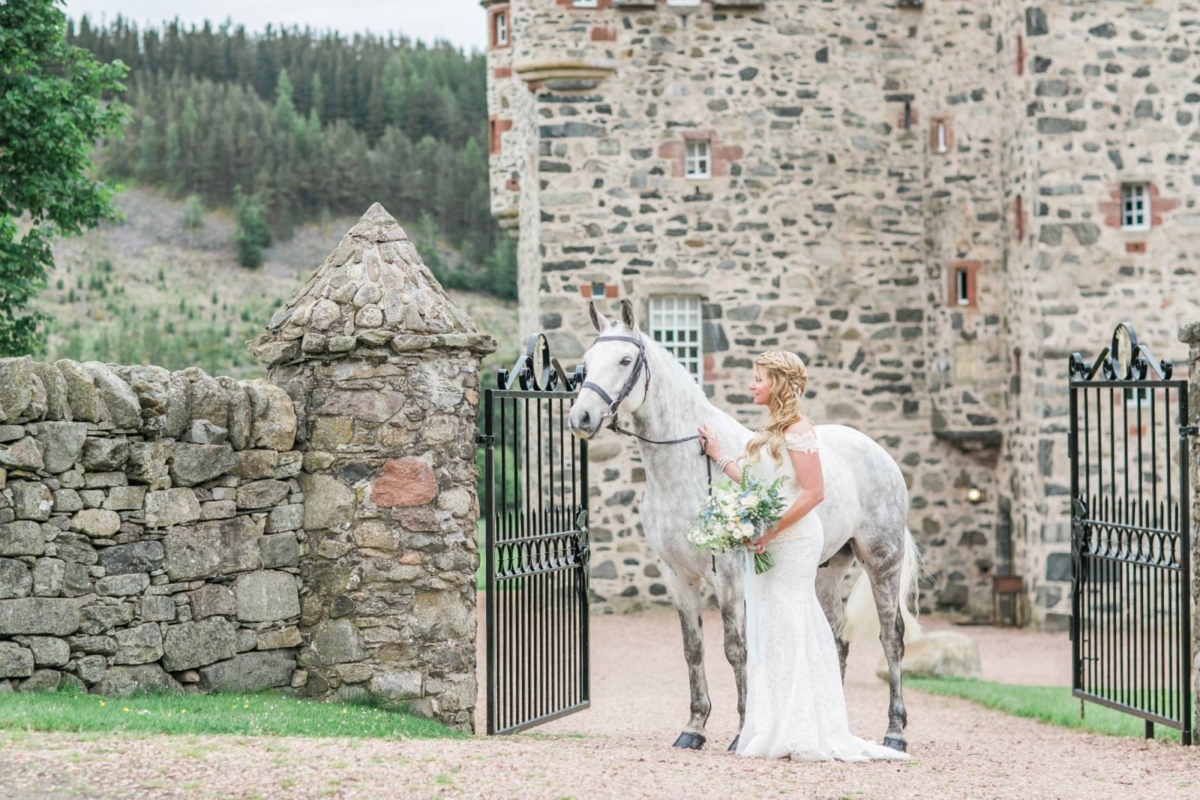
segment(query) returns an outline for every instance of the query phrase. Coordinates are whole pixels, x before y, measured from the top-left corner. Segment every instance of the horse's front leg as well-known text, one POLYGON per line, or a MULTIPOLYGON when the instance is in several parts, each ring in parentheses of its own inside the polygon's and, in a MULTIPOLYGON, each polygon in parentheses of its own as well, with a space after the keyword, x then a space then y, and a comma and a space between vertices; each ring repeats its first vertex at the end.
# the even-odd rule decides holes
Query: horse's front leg
POLYGON ((718 561, 717 588, 723 623, 725 652, 727 659, 734 671, 738 694, 739 734, 729 746, 729 750, 736 750, 740 733, 745 721, 747 690, 747 657, 743 573, 740 559, 736 556, 726 556, 718 561))
POLYGON ((700 749, 706 742, 705 728, 711 707, 703 661, 703 637, 701 617, 700 583, 698 578, 687 578, 680 575, 668 565, 664 564, 664 575, 680 619, 685 657, 687 661, 691 696, 689 721, 675 743, 675 747, 687 749, 700 749))

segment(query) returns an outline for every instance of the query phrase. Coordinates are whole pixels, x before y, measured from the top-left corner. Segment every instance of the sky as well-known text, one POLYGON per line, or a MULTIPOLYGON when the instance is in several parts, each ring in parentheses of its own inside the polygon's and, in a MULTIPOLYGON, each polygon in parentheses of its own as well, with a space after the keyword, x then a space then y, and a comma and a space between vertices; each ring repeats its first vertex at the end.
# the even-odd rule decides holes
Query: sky
POLYGON ((476 0, 66 0, 65 11, 72 19, 87 14, 94 22, 122 15, 142 25, 179 17, 185 24, 200 23, 207 19, 217 23, 228 18, 252 31, 262 30, 267 24, 333 29, 348 33, 367 31, 380 34, 392 31, 423 40, 445 39, 466 50, 475 49, 483 50, 486 43, 486 13, 476 0))

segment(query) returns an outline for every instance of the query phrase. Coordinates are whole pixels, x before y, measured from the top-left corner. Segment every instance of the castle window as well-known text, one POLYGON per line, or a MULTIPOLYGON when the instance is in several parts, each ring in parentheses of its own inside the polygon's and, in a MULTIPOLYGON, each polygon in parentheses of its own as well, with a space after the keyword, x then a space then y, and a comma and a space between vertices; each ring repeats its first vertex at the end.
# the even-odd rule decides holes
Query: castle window
POLYGON ((906 101, 904 106, 903 129, 907 131, 911 129, 913 121, 911 102, 906 101))
POLYGON ((573 0, 573 6, 577 8, 596 8, 598 4, 597 0, 573 0))
POLYGON ((978 304, 978 287, 977 278, 981 263, 976 261, 953 263, 949 265, 949 292, 948 303, 951 307, 964 308, 976 308, 978 304))
POLYGON ((1148 185, 1140 183, 1122 185, 1121 216, 1121 229, 1131 231, 1145 231, 1151 229, 1150 204, 1148 185))
POLYGON ((682 7, 695 6, 700 6, 700 0, 668 0, 668 6, 678 6, 682 7))
POLYGON ((955 281, 955 305, 965 306, 970 304, 970 275, 966 269, 960 268, 956 268, 954 277, 955 281))
POLYGON ((707 179, 711 177, 711 143, 707 140, 699 140, 686 142, 685 159, 685 175, 691 179, 707 179))
POLYGON ((702 378, 703 357, 701 331, 701 307, 700 298, 695 296, 668 296, 664 297, 651 297, 649 301, 650 331, 653 339, 670 351, 699 383, 702 378))
POLYGON ((934 122, 935 129, 934 132, 934 152, 942 154, 947 153, 949 148, 948 128, 945 120, 939 119, 934 122))
POLYGON ((1125 406, 1135 408, 1140 406, 1145 407, 1149 405, 1148 389, 1145 387, 1138 387, 1136 388, 1128 388, 1124 389, 1125 406))
POLYGON ((508 16, 507 11, 500 11, 494 15, 494 22, 493 39, 495 47, 503 47, 508 45, 509 41, 508 16))

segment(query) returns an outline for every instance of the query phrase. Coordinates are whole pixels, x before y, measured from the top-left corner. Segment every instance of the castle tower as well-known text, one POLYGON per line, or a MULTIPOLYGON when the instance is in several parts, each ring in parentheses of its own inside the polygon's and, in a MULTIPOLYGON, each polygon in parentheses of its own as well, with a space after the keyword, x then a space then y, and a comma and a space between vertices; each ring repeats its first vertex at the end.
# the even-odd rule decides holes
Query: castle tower
MULTIPOLYGON (((1169 217, 1191 113, 1179 41, 1182 13, 1158 8, 1120 15, 1111 8, 993 2, 808 4, 778 0, 513 0, 486 3, 492 26, 503 15, 507 41, 489 50, 489 101, 505 127, 492 154, 493 208, 519 237, 521 332, 548 331, 556 353, 569 360, 587 345, 586 302, 632 300, 642 328, 673 348, 715 401, 752 426, 762 421, 745 390, 754 353, 778 347, 795 350, 809 363, 813 378, 805 411, 818 421, 850 424, 875 436, 901 464, 912 494, 910 524, 927 557, 925 606, 990 617, 992 577, 999 571, 1022 575, 1040 619, 1057 626, 1062 609, 1065 502, 1057 493, 1066 464, 1058 417, 1066 375, 1055 350, 1102 342, 1113 298, 1130 297, 1168 351, 1176 314, 1152 307, 1199 296, 1196 288, 1146 265, 1137 241, 1155 239, 1162 254, 1191 251, 1181 238, 1195 223, 1169 217), (1164 231, 1121 233, 1115 202, 1123 183, 1144 185, 1164 231), (1101 107, 1084 99, 1093 88, 1109 97, 1101 107)), ((642 474, 630 444, 601 438, 589 450, 599 476, 592 501, 596 600, 612 608, 666 600, 637 526, 642 474)))

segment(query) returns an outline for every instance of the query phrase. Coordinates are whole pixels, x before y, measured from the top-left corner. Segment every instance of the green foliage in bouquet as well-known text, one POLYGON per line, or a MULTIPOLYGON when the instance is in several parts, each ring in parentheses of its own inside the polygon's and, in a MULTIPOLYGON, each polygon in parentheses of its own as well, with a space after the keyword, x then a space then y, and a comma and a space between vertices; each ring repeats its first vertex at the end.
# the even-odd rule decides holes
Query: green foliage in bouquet
MULTIPOLYGON (((740 549, 747 549, 765 530, 780 519, 787 505, 778 490, 784 479, 780 477, 768 484, 750 474, 750 470, 743 470, 741 482, 737 483, 721 483, 716 485, 698 513, 695 525, 688 537, 699 549, 722 553, 740 549)), ((769 551, 754 556, 756 574, 761 574, 775 565, 769 551)))

